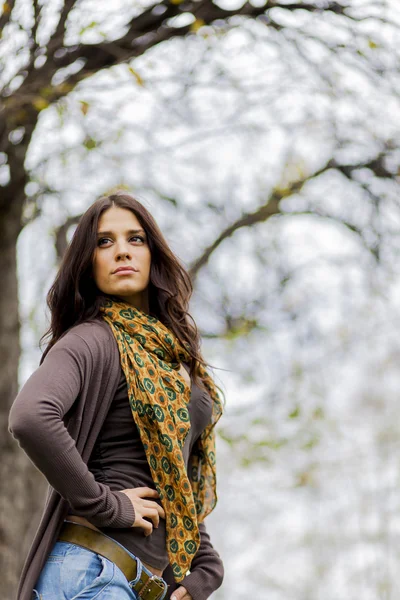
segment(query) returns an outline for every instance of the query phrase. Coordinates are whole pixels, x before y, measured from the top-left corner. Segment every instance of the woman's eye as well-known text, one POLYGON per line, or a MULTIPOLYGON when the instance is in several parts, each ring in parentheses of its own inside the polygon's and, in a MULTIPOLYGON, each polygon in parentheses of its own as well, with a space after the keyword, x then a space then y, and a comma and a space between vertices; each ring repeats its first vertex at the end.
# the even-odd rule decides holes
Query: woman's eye
MULTIPOLYGON (((143 243, 145 242, 145 239, 141 236, 137 235, 130 237, 130 240, 138 240, 143 243)), ((102 243, 106 241, 112 241, 108 238, 102 238, 98 240, 98 246, 103 245, 102 243)))

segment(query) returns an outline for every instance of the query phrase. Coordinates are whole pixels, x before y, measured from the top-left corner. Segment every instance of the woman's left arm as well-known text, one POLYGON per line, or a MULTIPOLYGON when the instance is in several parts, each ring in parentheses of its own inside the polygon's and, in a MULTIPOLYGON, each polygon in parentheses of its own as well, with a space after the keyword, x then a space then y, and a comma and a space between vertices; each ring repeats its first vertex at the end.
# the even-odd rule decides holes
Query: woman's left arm
POLYGON ((201 539, 199 548, 192 561, 190 574, 185 577, 179 584, 175 583, 170 566, 165 570, 163 576, 170 585, 171 600, 176 596, 176 600, 207 600, 212 593, 221 586, 224 575, 224 570, 223 563, 218 552, 215 549, 212 544, 204 522, 200 522, 199 528, 201 539))

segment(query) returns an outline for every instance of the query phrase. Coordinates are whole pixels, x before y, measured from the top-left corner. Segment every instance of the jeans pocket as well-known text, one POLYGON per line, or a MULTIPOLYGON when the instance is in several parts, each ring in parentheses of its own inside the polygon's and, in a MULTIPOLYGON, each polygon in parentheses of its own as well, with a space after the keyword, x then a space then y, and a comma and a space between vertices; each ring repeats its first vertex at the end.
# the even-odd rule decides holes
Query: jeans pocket
POLYGON ((66 600, 93 600, 110 584, 114 577, 114 564, 100 555, 76 545, 71 545, 65 556, 61 566, 60 577, 61 588, 66 600))

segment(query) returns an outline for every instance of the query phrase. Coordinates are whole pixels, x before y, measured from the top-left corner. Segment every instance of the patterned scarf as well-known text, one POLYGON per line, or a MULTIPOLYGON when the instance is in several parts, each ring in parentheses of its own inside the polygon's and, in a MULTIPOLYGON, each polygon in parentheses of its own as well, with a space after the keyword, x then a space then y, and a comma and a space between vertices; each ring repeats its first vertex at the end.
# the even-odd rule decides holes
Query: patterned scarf
POLYGON ((214 427, 222 413, 222 405, 214 382, 202 365, 199 374, 213 402, 211 423, 204 430, 192 449, 190 473, 186 470, 182 450, 185 439, 190 429, 188 406, 191 394, 190 387, 179 372, 180 362, 189 362, 190 356, 187 349, 170 330, 157 319, 123 301, 117 301, 107 298, 101 310, 103 319, 109 324, 118 344, 121 364, 127 381, 128 395, 133 417, 139 431, 153 479, 166 515, 167 550, 176 583, 184 578, 199 547, 200 537, 198 525, 213 509, 217 503, 216 485, 215 434, 214 427))

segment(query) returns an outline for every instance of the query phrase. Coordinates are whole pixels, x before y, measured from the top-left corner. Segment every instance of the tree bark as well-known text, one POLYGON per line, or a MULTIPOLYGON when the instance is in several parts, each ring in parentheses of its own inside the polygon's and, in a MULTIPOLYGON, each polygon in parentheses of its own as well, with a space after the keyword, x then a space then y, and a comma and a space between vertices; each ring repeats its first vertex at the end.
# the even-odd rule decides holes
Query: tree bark
POLYGON ((10 407, 18 392, 18 368, 20 349, 19 335, 20 327, 18 305, 18 290, 16 252, 16 241, 21 229, 22 200, 24 188, 19 181, 19 193, 10 186, 3 190, 6 196, 15 191, 14 202, 0 202, 0 270, 1 276, 0 311, 0 444, 1 451, 0 472, 1 489, 0 500, 0 570, 2 581, 2 597, 10 600, 15 597, 20 572, 35 531, 38 525, 46 491, 46 482, 43 476, 33 465, 19 447, 8 431, 8 415, 10 407), (18 520, 12 517, 18 513, 18 520))

